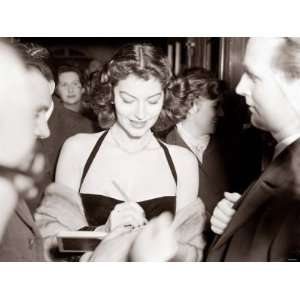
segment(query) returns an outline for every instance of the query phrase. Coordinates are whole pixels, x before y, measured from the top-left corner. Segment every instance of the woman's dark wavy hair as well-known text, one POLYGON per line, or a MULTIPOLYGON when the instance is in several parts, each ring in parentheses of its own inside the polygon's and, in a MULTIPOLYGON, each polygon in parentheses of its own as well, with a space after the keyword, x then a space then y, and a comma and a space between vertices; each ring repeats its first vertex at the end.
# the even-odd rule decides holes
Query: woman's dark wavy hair
POLYGON ((115 121, 114 95, 113 90, 119 81, 125 79, 130 75, 134 75, 147 81, 151 77, 158 79, 162 85, 165 95, 163 107, 159 117, 153 129, 158 131, 166 129, 181 120, 184 119, 188 111, 182 104, 182 95, 179 86, 174 78, 167 58, 161 49, 149 44, 127 44, 118 50, 111 60, 105 64, 102 71, 99 76, 94 90, 92 94, 91 107, 98 116, 99 124, 101 128, 110 128, 115 121))

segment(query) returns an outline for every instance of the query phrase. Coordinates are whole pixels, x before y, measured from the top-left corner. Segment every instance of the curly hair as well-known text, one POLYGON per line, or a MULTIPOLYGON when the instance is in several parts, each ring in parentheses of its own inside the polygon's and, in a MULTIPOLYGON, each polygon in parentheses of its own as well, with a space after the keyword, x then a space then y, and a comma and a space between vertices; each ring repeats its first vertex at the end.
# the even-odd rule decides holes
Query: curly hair
POLYGON ((178 79, 182 81, 182 87, 187 98, 190 103, 191 101, 191 107, 198 97, 203 97, 209 100, 214 100, 220 98, 224 91, 224 88, 221 80, 218 80, 216 76, 211 72, 204 68, 193 68, 188 70, 178 79))
POLYGON ((98 116, 99 124, 101 128, 108 128, 112 126, 116 119, 114 103, 114 88, 120 80, 124 80, 130 75, 134 75, 141 79, 148 80, 152 77, 157 79, 161 83, 165 96, 163 107, 159 117, 153 129, 158 131, 163 130, 171 126, 175 123, 184 118, 188 111, 182 106, 182 94, 178 84, 173 75, 167 57, 160 48, 154 46, 149 44, 127 44, 119 49, 109 62, 105 64, 99 76, 94 90, 92 94, 91 107, 98 116))

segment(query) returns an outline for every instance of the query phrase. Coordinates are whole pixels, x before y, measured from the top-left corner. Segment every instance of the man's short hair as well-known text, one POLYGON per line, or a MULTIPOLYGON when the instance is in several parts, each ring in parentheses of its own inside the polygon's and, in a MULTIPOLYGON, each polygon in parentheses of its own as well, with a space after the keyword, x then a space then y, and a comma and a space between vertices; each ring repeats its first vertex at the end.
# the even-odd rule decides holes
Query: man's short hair
POLYGON ((25 44, 21 43, 18 43, 14 45, 18 52, 21 56, 25 64, 25 65, 28 69, 32 68, 36 69, 41 72, 44 77, 49 81, 54 80, 54 76, 50 66, 49 60, 50 54, 48 50, 46 48, 34 43, 25 44))
POLYGON ((284 38, 281 38, 283 41, 281 45, 279 46, 277 51, 273 59, 273 65, 284 73, 288 79, 295 79, 300 78, 300 38, 295 38, 288 37, 284 38))

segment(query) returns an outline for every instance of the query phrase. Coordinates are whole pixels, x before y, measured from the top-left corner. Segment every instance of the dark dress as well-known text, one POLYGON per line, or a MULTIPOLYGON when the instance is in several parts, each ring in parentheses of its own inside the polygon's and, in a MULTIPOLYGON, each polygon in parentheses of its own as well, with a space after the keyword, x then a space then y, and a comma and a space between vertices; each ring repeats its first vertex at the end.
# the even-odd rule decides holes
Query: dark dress
MULTIPOLYGON (((87 173, 94 159, 97 154, 104 139, 108 131, 101 135, 90 154, 88 159, 84 167, 79 189, 86 218, 88 222, 89 226, 99 226, 105 224, 111 212, 116 205, 124 201, 116 199, 110 197, 98 194, 88 194, 80 192, 81 188, 87 173)), ((174 217, 176 208, 176 196, 163 196, 159 197, 138 202, 138 203, 143 209, 145 213, 146 218, 149 220, 159 215, 163 212, 169 211, 174 217)), ((177 184, 177 176, 175 168, 171 157, 169 152, 167 148, 164 144, 159 141, 159 143, 164 151, 164 153, 176 184, 177 184)))

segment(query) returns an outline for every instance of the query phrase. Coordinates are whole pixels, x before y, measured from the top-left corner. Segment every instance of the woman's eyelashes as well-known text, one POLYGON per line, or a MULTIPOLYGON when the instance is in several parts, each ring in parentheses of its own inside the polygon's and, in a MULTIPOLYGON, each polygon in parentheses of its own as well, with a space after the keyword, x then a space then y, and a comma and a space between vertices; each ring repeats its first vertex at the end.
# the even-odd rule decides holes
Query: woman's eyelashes
POLYGON ((147 99, 148 103, 149 103, 154 105, 158 103, 161 97, 161 93, 150 97, 147 99))
MULTIPOLYGON (((131 104, 139 100, 136 98, 132 98, 125 96, 121 96, 122 99, 124 103, 129 104, 131 104)), ((160 98, 159 96, 154 97, 156 98, 152 98, 152 97, 146 100, 149 104, 154 105, 158 103, 160 98)))
POLYGON ((123 101, 123 102, 128 104, 132 103, 137 100, 136 98, 126 93, 122 93, 121 91, 120 96, 123 101))

